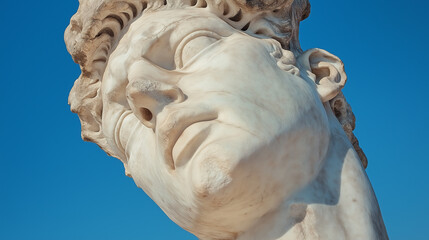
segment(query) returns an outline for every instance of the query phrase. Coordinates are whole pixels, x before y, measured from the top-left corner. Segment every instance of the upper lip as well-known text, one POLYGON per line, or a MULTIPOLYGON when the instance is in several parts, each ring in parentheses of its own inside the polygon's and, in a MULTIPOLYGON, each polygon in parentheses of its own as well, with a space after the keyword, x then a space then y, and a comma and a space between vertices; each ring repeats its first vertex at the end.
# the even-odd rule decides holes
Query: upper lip
POLYGON ((160 152, 167 165, 174 170, 175 168, 175 164, 172 155, 172 151, 175 144, 180 136, 184 131, 188 127, 193 124, 198 122, 207 121, 213 120, 217 118, 217 113, 213 111, 199 111, 195 109, 185 109, 181 108, 181 109, 170 112, 166 117, 157 127, 157 144, 159 147, 160 152))

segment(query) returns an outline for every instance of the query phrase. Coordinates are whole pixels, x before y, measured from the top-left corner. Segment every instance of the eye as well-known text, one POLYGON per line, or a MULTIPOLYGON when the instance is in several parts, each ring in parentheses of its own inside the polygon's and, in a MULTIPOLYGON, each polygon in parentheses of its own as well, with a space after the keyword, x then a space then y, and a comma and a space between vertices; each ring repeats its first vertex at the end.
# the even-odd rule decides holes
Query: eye
POLYGON ((185 37, 179 44, 176 50, 174 58, 175 63, 177 68, 181 68, 190 60, 197 55, 206 48, 216 42, 222 38, 219 34, 209 31, 204 30, 200 30, 192 33, 185 37))

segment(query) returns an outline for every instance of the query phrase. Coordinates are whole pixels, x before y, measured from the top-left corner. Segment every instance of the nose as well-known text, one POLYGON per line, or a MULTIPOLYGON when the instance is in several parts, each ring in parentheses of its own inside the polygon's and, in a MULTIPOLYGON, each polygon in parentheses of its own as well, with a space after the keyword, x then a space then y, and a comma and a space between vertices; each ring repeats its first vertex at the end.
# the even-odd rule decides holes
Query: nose
POLYGON ((157 81, 142 79, 138 79, 129 83, 126 89, 127 100, 134 114, 146 127, 155 129, 156 123, 156 117, 163 109, 166 105, 177 102, 182 102, 184 99, 184 93, 177 87, 170 84, 157 81))

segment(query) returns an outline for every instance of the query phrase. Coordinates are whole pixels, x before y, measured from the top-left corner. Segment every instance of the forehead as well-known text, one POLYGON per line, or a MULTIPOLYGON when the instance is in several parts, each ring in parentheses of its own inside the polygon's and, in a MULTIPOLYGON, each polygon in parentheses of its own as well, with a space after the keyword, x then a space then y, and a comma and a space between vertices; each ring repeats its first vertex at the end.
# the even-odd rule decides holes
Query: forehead
POLYGON ((119 45, 126 45, 135 49, 140 49, 140 53, 144 54, 152 47, 173 49, 178 42, 191 33, 198 30, 206 30, 213 31, 224 36, 228 36, 237 31, 221 19, 214 14, 204 9, 175 9, 173 10, 167 10, 156 12, 151 12, 144 15, 131 24, 130 28, 125 34, 123 38, 119 43, 118 48, 123 47, 119 45))
POLYGON ((153 12, 148 12, 132 23, 130 27, 118 44, 111 56, 112 59, 126 55, 126 62, 130 63, 140 58, 144 57, 156 64, 167 69, 174 69, 173 59, 175 50, 182 39, 193 32, 200 30, 206 30, 215 32, 222 36, 228 36, 238 31, 214 14, 204 9, 176 9, 153 12))

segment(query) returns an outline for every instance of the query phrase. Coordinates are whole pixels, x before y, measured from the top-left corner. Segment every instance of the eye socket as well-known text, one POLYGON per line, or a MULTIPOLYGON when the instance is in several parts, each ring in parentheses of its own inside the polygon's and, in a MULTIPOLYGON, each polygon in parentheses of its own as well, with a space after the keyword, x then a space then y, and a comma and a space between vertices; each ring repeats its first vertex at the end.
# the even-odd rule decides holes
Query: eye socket
POLYGON ((174 58, 175 63, 177 68, 182 68, 187 62, 209 46, 216 42, 222 38, 219 34, 209 31, 204 30, 200 30, 192 33, 185 37, 179 44, 176 50, 174 58))

